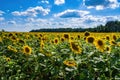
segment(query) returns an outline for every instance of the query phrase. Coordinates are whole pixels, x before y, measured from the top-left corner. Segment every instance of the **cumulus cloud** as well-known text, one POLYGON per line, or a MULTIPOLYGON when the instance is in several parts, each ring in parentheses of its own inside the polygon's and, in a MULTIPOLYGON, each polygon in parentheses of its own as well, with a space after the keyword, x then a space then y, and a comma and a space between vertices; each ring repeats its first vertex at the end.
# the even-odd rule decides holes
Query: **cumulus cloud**
POLYGON ((119 3, 118 0, 85 0, 83 1, 85 6, 87 6, 88 10, 90 8, 95 8, 97 10, 102 10, 107 8, 111 8, 114 9, 118 7, 119 7, 119 3))
POLYGON ((65 3, 65 0, 54 0, 54 4, 56 5, 60 5, 65 3))
POLYGON ((11 13, 15 16, 28 16, 37 17, 38 14, 45 16, 45 15, 49 14, 50 10, 51 9, 44 9, 44 8, 40 6, 35 6, 37 7, 31 7, 24 11, 18 12, 20 11, 15 11, 11 13))
POLYGON ((66 18, 62 19, 64 18, 58 18, 60 19, 57 18, 59 21, 54 21, 54 24, 56 22, 56 24, 53 25, 56 25, 58 27, 62 27, 65 28, 63 27, 67 28, 65 27, 76 28, 81 28, 79 27, 83 28, 87 28, 91 27, 89 28, 95 27, 102 24, 103 26, 107 21, 111 21, 120 20, 120 15, 110 16, 103 16, 97 15, 97 16, 89 14, 84 16, 83 16, 79 18, 73 18, 75 17, 68 19, 70 18, 66 18), (58 24, 61 23, 62 23, 62 25, 58 24))
POLYGON ((0 16, 1 16, 6 12, 4 12, 0 10, 0 16))
POLYGON ((11 31, 9 30, 13 31, 29 31, 34 29, 49 28, 78 28, 82 27, 80 28, 96 27, 96 26, 101 24, 104 25, 107 21, 120 20, 120 15, 110 16, 103 16, 97 15, 97 16, 89 14, 84 16, 83 16, 79 18, 71 17, 73 18, 61 18, 57 17, 53 18, 45 19, 33 17, 30 18, 30 17, 23 19, 15 20, 17 21, 13 20, 9 21, 5 23, 4 22, 0 23, 0 26, 5 26, 8 28, 6 29, 5 30, 11 31), (16 25, 13 25, 14 24, 16 25))
POLYGON ((56 14, 54 14, 54 17, 67 18, 76 17, 74 18, 79 18, 86 15, 90 13, 89 11, 77 10, 68 10, 70 9, 66 10, 60 13, 56 14))

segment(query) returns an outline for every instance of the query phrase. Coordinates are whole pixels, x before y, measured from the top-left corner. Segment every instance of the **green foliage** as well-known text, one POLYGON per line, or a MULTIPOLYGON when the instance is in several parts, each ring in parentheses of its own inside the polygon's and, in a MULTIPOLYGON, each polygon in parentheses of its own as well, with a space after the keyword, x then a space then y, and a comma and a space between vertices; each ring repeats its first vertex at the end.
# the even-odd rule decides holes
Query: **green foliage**
MULTIPOLYGON (((24 39, 25 43, 20 43, 16 41, 11 41, 11 39, 5 38, 2 35, 2 42, 0 42, 0 80, 115 80, 120 79, 120 46, 112 46, 112 51, 109 53, 105 52, 101 52, 97 50, 95 46, 92 44, 86 43, 84 39, 83 38, 75 40, 78 42, 77 46, 81 46, 82 48, 82 53, 80 54, 76 54, 71 50, 70 46, 69 41, 65 41, 58 44, 51 44, 49 40, 45 42, 43 48, 40 46, 41 42, 40 44, 41 39, 37 36, 29 34, 30 37, 26 37, 27 33, 25 34, 19 33, 19 37, 18 35, 17 38, 24 39), (22 51, 22 46, 28 44, 32 49, 32 54, 30 55, 25 55, 22 51), (75 65, 69 66, 73 63, 69 63, 69 65, 65 65, 68 64, 63 62, 66 60, 70 60, 75 62, 75 65), (6 47, 11 46, 19 51, 15 52, 13 51, 15 50, 10 50, 6 47), (38 50, 42 48, 42 52, 38 50), (12 43, 15 42, 15 44, 12 43)), ((49 36, 50 39, 54 38, 50 36, 49 36)), ((3 35, 7 35, 9 34, 5 34, 3 35)))

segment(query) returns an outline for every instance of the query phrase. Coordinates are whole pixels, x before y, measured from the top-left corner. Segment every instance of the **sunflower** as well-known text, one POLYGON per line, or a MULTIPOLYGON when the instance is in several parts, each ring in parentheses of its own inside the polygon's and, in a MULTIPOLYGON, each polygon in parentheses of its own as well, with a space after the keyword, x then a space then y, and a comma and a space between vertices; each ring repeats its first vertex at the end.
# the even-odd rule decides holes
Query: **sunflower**
POLYGON ((111 40, 110 43, 110 45, 117 45, 117 43, 113 40, 111 40))
POLYGON ((106 39, 106 40, 110 40, 110 38, 107 34, 106 39))
POLYGON ((9 33, 8 36, 9 37, 13 36, 13 34, 11 33, 9 33))
POLYGON ((117 36, 114 34, 113 33, 112 38, 115 42, 117 40, 117 36))
POLYGON ((6 47, 9 48, 7 49, 16 53, 17 51, 17 49, 10 45, 6 47))
POLYGON ((73 36, 71 36, 71 40, 74 40, 73 36))
POLYGON ((76 54, 81 54, 82 52, 82 48, 77 44, 79 43, 75 42, 71 41, 70 43, 70 47, 72 51, 76 54))
POLYGON ((38 35, 41 37, 44 35, 40 34, 38 35))
POLYGON ((84 37, 84 40, 86 40, 86 37, 84 37))
POLYGON ((86 39, 86 42, 89 43, 93 43, 95 40, 96 39, 92 36, 88 36, 86 39))
POLYGON ((18 36, 18 33, 15 33, 16 36, 18 36))
POLYGON ((11 59, 8 57, 6 57, 6 61, 10 61, 11 59))
POLYGON ((11 40, 14 41, 18 40, 17 39, 16 36, 11 36, 11 40))
POLYGON ((25 44, 25 41, 21 39, 19 39, 18 42, 22 44, 25 44))
POLYGON ((61 42, 65 42, 63 41, 65 40, 62 36, 61 41, 61 42))
POLYGON ((52 40, 49 42, 52 44, 54 44, 54 41, 52 40))
POLYGON ((85 37, 90 36, 90 34, 87 30, 84 34, 84 36, 87 36, 85 37))
POLYGON ((30 55, 32 52, 32 48, 26 45, 27 46, 23 46, 23 51, 26 55, 30 55))
POLYGON ((66 60, 62 62, 67 66, 72 67, 73 67, 77 66, 76 62, 74 61, 76 60, 66 60))
POLYGON ((64 34, 64 38, 67 39, 69 39, 70 35, 69 37, 69 34, 65 33, 67 34, 64 34))
POLYGON ((95 44, 96 48, 100 50, 102 53, 104 50, 105 44, 103 40, 101 39, 97 39, 95 42, 95 44))
POLYGON ((58 38, 55 38, 54 41, 55 44, 58 44, 59 42, 58 38))
POLYGON ((77 35, 77 38, 80 39, 80 35, 77 35))
POLYGON ((109 54, 111 51, 111 47, 110 46, 106 46, 105 49, 109 54))

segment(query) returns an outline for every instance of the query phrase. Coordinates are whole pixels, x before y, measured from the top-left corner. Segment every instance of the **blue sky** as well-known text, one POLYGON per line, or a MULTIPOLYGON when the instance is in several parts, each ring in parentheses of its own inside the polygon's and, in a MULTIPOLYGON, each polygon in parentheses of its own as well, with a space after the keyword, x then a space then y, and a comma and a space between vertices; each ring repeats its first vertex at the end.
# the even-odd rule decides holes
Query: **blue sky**
POLYGON ((5 29, 3 30, 10 31, 23 31, 21 32, 29 31, 33 29, 48 28, 69 28, 67 27, 74 28, 80 28, 78 27, 84 28, 95 27, 98 25, 103 24, 103 25, 108 21, 116 20, 120 20, 120 0, 0 0, 0 30, 5 29))

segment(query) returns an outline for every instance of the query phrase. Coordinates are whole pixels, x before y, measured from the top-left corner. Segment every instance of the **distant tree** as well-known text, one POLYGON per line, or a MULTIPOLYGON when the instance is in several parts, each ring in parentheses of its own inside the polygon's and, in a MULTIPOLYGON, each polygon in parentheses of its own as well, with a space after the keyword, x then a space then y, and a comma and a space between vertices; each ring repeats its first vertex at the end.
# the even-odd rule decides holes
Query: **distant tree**
POLYGON ((109 21, 104 25, 100 25, 94 28, 56 28, 52 29, 54 28, 48 29, 44 29, 32 30, 29 32, 82 32, 86 31, 95 32, 120 32, 120 21, 109 21))

